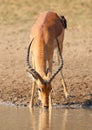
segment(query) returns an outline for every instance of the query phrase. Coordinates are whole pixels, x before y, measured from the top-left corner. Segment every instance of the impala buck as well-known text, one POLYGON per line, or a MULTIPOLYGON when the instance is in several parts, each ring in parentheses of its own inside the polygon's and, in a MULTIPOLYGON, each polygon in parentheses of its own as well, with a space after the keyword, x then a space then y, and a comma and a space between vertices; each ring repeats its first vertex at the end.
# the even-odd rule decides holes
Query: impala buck
POLYGON ((35 88, 35 84, 36 82, 39 94, 39 99, 41 100, 42 104, 43 107, 47 108, 51 106, 51 91, 52 87, 51 83, 52 81, 58 73, 59 71, 61 72, 62 80, 62 84, 64 88, 65 97, 68 97, 68 94, 66 85, 61 70, 63 66, 62 52, 64 35, 64 31, 67 26, 67 24, 66 20, 64 16, 58 16, 56 13, 52 12, 45 12, 41 14, 40 14, 32 28, 31 35, 31 40, 30 44, 28 48, 27 57, 27 72, 32 75, 33 78, 32 91, 31 99, 30 104, 31 108, 33 105, 33 99, 35 88), (52 73, 52 66, 54 50, 57 48, 58 56, 58 60, 60 65, 54 73, 52 73), (29 61, 29 56, 31 52, 32 64, 32 66, 29 61))

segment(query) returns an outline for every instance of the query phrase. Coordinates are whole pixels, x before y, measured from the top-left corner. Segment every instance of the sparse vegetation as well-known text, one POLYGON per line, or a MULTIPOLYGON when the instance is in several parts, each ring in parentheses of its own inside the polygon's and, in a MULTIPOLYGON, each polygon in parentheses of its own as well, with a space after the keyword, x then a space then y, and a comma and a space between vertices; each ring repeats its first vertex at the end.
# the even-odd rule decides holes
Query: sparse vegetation
POLYGON ((50 10, 55 11, 59 14, 62 14, 66 16, 68 20, 70 26, 74 27, 74 26, 78 27, 82 26, 83 27, 89 27, 91 25, 92 27, 92 0, 73 0, 40 0, 0 0, 0 24, 4 24, 2 25, 9 24, 15 24, 23 22, 27 22, 35 19, 38 14, 43 11, 50 10))

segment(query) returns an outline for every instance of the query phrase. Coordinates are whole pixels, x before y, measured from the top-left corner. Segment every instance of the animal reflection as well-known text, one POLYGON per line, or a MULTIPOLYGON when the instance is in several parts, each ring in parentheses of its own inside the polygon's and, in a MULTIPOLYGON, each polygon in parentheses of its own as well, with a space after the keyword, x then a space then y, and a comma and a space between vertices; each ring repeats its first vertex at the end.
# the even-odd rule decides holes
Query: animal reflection
POLYGON ((47 129, 52 130, 58 130, 56 129, 61 130, 66 130, 67 119, 68 111, 67 109, 61 109, 63 110, 59 109, 46 110, 40 109, 38 110, 32 109, 30 111, 30 116, 32 120, 32 126, 33 130, 49 130, 47 129))

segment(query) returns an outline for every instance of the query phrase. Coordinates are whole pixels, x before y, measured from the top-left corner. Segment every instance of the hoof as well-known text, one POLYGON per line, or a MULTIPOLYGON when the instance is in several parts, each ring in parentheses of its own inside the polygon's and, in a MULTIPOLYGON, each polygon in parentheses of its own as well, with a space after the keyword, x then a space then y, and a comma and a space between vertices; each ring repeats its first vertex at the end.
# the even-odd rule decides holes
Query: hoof
POLYGON ((72 96, 70 94, 66 94, 65 98, 66 97, 67 98, 71 98, 72 96))

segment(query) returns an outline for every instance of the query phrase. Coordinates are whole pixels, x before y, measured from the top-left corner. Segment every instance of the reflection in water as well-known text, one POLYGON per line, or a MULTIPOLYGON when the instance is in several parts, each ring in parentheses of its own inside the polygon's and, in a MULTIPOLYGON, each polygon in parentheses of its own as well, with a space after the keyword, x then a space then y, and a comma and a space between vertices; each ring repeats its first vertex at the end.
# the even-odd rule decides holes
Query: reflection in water
POLYGON ((42 111, 40 112, 39 121, 39 130, 46 130, 44 129, 49 128, 50 122, 49 124, 50 119, 49 121, 49 115, 47 111, 42 111))
POLYGON ((30 116, 32 119, 33 130, 53 130, 51 129, 56 130, 66 130, 67 117, 68 111, 67 109, 63 110, 60 109, 60 110, 58 109, 54 110, 56 109, 49 110, 39 109, 38 113, 35 113, 37 112, 33 109, 31 109, 30 112, 31 116, 30 116), (58 111, 59 110, 60 114, 59 116, 56 111, 58 111), (61 120, 60 118, 61 116, 61 120))
POLYGON ((0 130, 72 130, 70 129, 77 130, 92 130, 92 109, 68 109, 54 108, 50 111, 51 110, 44 110, 40 108, 34 108, 31 110, 28 108, 20 107, 18 108, 13 106, 13 107, 4 106, 0 106, 0 130))
POLYGON ((33 130, 44 130, 48 127, 49 129, 49 116, 48 111, 45 111, 41 109, 38 110, 40 111, 36 111, 33 109, 31 110, 30 111, 30 115, 31 113, 30 117, 32 118, 32 124, 33 122, 32 126, 33 124, 33 130))
POLYGON ((33 123, 33 130, 72 130, 70 129, 77 130, 92 130, 92 109, 60 109, 62 108, 54 109, 56 108, 52 109, 51 111, 47 111, 42 109, 30 111, 30 116, 33 123))
POLYGON ((48 110, 39 109, 39 111, 33 109, 31 110, 30 111, 30 116, 32 120, 33 130, 45 130, 49 128, 50 124, 50 116, 49 118, 50 115, 48 110))

